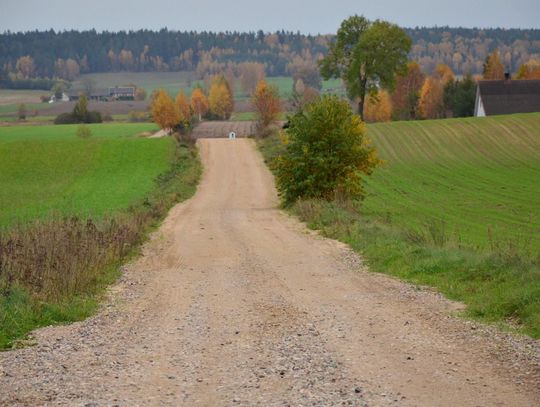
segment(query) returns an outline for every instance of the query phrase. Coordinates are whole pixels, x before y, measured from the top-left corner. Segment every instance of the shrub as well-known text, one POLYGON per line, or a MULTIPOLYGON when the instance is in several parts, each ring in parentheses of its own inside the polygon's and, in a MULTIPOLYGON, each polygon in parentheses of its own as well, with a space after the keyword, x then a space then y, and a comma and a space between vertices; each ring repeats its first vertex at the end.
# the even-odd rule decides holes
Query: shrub
POLYGON ((20 104, 18 107, 18 111, 17 112, 19 121, 20 120, 25 120, 26 118, 27 112, 25 104, 20 104))
POLYGON ((54 124, 76 124, 78 123, 78 119, 70 113, 62 113, 57 116, 54 121, 54 124))
POLYGON ((86 117, 84 121, 86 123, 100 123, 103 121, 102 118, 101 113, 97 111, 88 111, 86 117))
POLYGON ((84 124, 82 124, 77 127, 77 132, 76 130, 77 137, 85 139, 89 138, 93 135, 92 134, 91 128, 84 124))
POLYGON ((287 145, 284 153, 276 159, 275 166, 278 187, 285 204, 290 204, 301 198, 322 198, 330 201, 337 196, 348 198, 359 198, 363 196, 362 181, 362 174, 369 175, 380 162, 376 154, 375 148, 371 146, 365 135, 365 126, 358 115, 354 115, 348 102, 335 96, 325 96, 306 106, 305 110, 291 117, 289 127, 285 132, 285 141, 287 145))
POLYGON ((128 120, 131 122, 145 122, 150 120, 149 116, 147 112, 141 111, 130 111, 128 115, 128 120))

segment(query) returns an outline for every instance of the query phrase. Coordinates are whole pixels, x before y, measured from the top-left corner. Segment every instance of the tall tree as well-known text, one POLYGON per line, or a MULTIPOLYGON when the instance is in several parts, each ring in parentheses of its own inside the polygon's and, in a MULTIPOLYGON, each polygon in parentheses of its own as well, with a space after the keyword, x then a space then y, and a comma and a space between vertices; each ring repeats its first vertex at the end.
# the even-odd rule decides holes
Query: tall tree
POLYGON ((152 101, 151 108, 151 112, 154 122, 160 126, 160 128, 170 132, 180 124, 180 113, 175 103, 169 94, 163 89, 159 89, 156 93, 152 101))
POLYGON ((540 79, 540 60, 532 59, 527 62, 528 63, 523 64, 519 67, 516 79, 540 79))
POLYGON ((180 117, 180 122, 187 125, 191 122, 191 108, 189 103, 183 91, 180 91, 177 95, 175 101, 180 117))
POLYGON ((249 94, 253 93, 259 81, 265 78, 265 70, 264 65, 260 63, 247 62, 239 65, 238 69, 240 77, 240 81, 241 85, 245 92, 249 94))
POLYGON ((363 119, 366 95, 370 93, 376 93, 379 86, 390 90, 394 87, 397 73, 405 72, 408 54, 411 48, 412 41, 403 30, 396 25, 383 21, 370 22, 362 16, 355 15, 342 22, 335 42, 330 45, 329 53, 321 62, 321 73, 326 80, 332 77, 342 77, 346 85, 350 99, 358 98, 358 112, 363 119))
POLYGON ((252 103, 256 111, 259 134, 263 134, 263 131, 270 125, 277 120, 278 116, 281 111, 281 105, 278 88, 275 86, 270 86, 265 80, 261 80, 257 85, 252 97, 252 103))
POLYGON ((210 111, 213 115, 222 119, 229 119, 234 109, 234 102, 231 89, 229 84, 223 75, 217 75, 214 79, 210 88, 208 102, 209 100, 209 107, 210 111))
POLYGON ((392 99, 393 113, 395 118, 401 120, 406 120, 415 119, 418 113, 417 110, 420 90, 425 80, 425 75, 417 62, 409 62, 407 66, 407 71, 403 74, 398 75, 395 90, 392 95, 392 99))
POLYGON ((201 87, 196 87, 193 91, 191 95, 191 107, 193 111, 198 117, 199 121, 201 120, 203 115, 207 114, 209 107, 208 100, 201 87))
POLYGON ((435 119, 444 117, 443 85, 440 79, 430 76, 425 81, 420 91, 419 110, 421 117, 428 119, 435 119))
POLYGON ((486 80, 500 80, 504 79, 505 70, 500 58, 499 50, 495 50, 493 53, 488 56, 484 65, 483 74, 483 78, 486 80))
POLYGON ((375 95, 368 96, 365 107, 365 122, 383 122, 390 121, 392 117, 392 104, 391 100, 390 95, 387 90, 381 90, 375 95))

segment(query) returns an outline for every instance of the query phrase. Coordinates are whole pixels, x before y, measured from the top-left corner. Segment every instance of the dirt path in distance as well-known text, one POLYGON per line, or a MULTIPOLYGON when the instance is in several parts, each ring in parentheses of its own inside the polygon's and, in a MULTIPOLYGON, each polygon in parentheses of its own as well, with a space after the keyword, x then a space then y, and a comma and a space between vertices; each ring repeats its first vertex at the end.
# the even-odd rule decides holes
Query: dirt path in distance
POLYGON ((538 341, 513 336, 450 316, 460 307, 437 294, 365 270, 360 258, 340 243, 321 237, 278 209, 273 180, 251 140, 199 139, 205 173, 197 193, 190 201, 176 206, 145 248, 142 258, 127 266, 121 282, 114 286, 103 311, 91 319, 69 326, 42 329, 36 333, 38 346, 0 354, 0 405, 127 406, 367 406, 537 406, 540 399, 540 349, 538 341))

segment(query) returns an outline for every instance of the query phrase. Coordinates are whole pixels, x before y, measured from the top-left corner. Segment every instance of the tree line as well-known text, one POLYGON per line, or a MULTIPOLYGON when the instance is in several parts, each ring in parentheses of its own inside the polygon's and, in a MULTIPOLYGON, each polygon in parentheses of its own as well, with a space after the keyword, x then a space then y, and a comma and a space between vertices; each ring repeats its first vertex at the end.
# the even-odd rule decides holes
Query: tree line
MULTIPOLYGON (((331 35, 303 35, 298 32, 278 31, 273 33, 257 32, 185 32, 163 29, 159 31, 147 30, 110 32, 84 31, 55 31, 5 32, 0 35, 0 81, 40 78, 56 78, 71 80, 84 73, 127 71, 196 71, 200 78, 233 69, 243 62, 252 62, 262 64, 268 76, 293 75, 300 64, 314 64, 328 53, 328 49, 335 37, 331 35)), ((406 34, 413 40, 408 57, 417 62, 424 72, 432 73, 438 64, 445 63, 458 75, 482 73, 484 61, 490 53, 498 49, 506 69, 514 72, 531 59, 540 59, 540 30, 503 29, 473 29, 441 27, 405 29, 406 34)))

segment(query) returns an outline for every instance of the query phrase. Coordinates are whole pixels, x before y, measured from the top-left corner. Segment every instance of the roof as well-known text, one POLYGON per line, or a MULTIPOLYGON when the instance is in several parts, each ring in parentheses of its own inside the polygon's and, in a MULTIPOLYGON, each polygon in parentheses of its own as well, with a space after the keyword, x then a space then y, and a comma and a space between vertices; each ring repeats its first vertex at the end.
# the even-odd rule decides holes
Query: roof
MULTIPOLYGON (((109 96, 109 92, 105 89, 97 89, 92 91, 90 97, 107 97, 109 96)), ((81 93, 85 93, 85 91, 81 89, 75 89, 67 92, 68 97, 78 97, 81 93)))
POLYGON ((109 93, 110 95, 121 94, 134 94, 135 92, 135 87, 120 87, 116 86, 118 87, 110 87, 109 89, 109 93))
POLYGON ((540 112, 540 80, 491 80, 489 81, 479 81, 478 85, 480 94, 486 115, 495 115, 521 113, 540 112))

